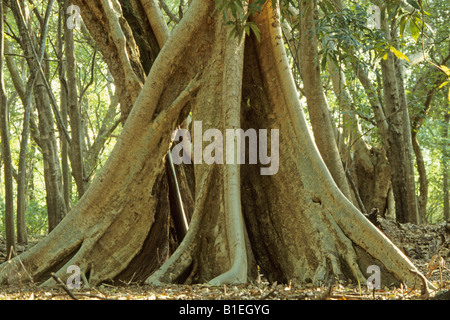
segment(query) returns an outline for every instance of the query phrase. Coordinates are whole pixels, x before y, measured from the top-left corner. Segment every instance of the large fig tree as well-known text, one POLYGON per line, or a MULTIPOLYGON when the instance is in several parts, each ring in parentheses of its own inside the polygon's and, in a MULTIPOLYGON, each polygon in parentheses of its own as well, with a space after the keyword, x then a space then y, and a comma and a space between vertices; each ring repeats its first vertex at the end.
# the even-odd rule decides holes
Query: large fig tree
MULTIPOLYGON (((382 271, 382 281, 421 285, 414 266, 340 191, 321 157, 308 128, 289 67, 280 26, 280 12, 277 1, 268 1, 247 20, 259 31, 240 37, 230 36, 235 28, 223 19, 223 13, 213 0, 193 0, 186 14, 169 36, 155 1, 133 0, 77 0, 87 26, 109 65, 119 92, 125 125, 116 145, 107 162, 79 202, 50 234, 33 248, 0 267, 0 283, 12 283, 32 278, 47 285, 54 284, 51 271, 64 280, 69 266, 79 265, 86 283, 96 285, 109 280, 144 281, 151 284, 208 282, 212 284, 244 283, 257 276, 258 268, 271 281, 286 282, 290 280, 319 284, 336 278, 364 282, 368 265, 378 265, 382 271), (192 199, 192 218, 186 235, 172 254, 168 247, 170 207, 167 169, 168 153, 173 145, 172 134, 185 120, 192 111, 193 175, 179 175, 180 185, 193 184, 193 188, 182 188, 182 199, 192 199), (256 141, 250 132, 257 132, 258 145, 259 163, 238 164, 236 155, 227 151, 238 150, 239 133, 228 139, 225 133, 232 129, 242 129, 251 143, 256 141), (199 153, 214 162, 195 160, 199 153), (222 149, 218 148, 222 133, 222 149), (261 150, 267 153, 261 158, 261 150)), ((250 158, 251 145, 247 144, 246 152, 250 158)))

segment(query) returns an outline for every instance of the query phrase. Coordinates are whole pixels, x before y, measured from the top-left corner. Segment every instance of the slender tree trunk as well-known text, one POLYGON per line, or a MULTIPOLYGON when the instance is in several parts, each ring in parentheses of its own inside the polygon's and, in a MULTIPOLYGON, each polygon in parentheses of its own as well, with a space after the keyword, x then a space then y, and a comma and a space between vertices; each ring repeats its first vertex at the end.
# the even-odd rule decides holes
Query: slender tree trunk
MULTIPOLYGON (((406 175, 403 182, 406 187, 410 201, 408 204, 408 222, 419 224, 424 222, 422 220, 421 210, 419 204, 419 200, 416 193, 416 187, 414 161, 414 146, 412 138, 412 128, 406 93, 404 86, 403 67, 401 64, 403 62, 398 58, 393 56, 397 82, 397 90, 399 98, 399 105, 401 110, 403 135, 405 152, 404 157, 404 163, 406 175)), ((421 184, 422 198, 425 202, 423 208, 425 216, 426 208, 427 189, 426 180, 426 172, 423 164, 419 164, 421 184)), ((420 145, 418 149, 419 157, 420 162, 420 145)))
MULTIPOLYGON (((65 28, 64 36, 65 42, 66 69, 67 79, 67 99, 68 113, 70 118, 71 134, 71 159, 72 171, 78 192, 78 197, 81 198, 85 192, 87 187, 87 183, 85 179, 84 161, 82 143, 82 129, 81 118, 78 101, 78 96, 76 74, 76 61, 74 47, 73 29, 65 28)), ((71 2, 66 0, 64 3, 64 13, 71 2)))
POLYGON ((28 183, 27 180, 27 163, 28 147, 30 132, 29 126, 31 113, 31 100, 32 90, 36 74, 30 76, 27 86, 26 99, 23 104, 24 110, 23 126, 20 146, 19 161, 19 166, 17 182, 17 240, 19 244, 25 244, 28 242, 27 235, 25 215, 26 211, 26 188, 28 183))
MULTIPOLYGON (((44 174, 47 197, 46 196, 49 221, 49 232, 62 220, 65 215, 66 209, 62 188, 61 171, 59 161, 59 152, 55 133, 53 112, 51 102, 47 90, 45 76, 44 72, 38 71, 41 66, 40 62, 45 54, 45 42, 42 42, 39 50, 35 50, 31 35, 31 31, 27 28, 25 19, 22 8, 24 8, 23 1, 13 2, 12 10, 19 29, 21 40, 21 45, 25 53, 29 69, 33 72, 37 72, 36 81, 34 88, 34 96, 38 112, 39 122, 38 127, 40 135, 39 142, 43 156, 44 164, 44 174), (39 56, 36 52, 39 51, 39 56)), ((45 22, 49 19, 52 5, 54 1, 50 1, 46 11, 45 22)), ((47 32, 48 25, 44 23, 42 32, 44 40, 47 32)))
MULTIPOLYGON (((68 125, 68 113, 67 109, 68 101, 68 94, 67 81, 65 76, 67 67, 66 59, 64 57, 65 32, 64 32, 66 24, 66 9, 63 2, 59 1, 58 37, 58 51, 59 67, 60 91, 60 110, 62 122, 67 129, 68 125)), ((61 161, 62 173, 63 189, 64 201, 68 210, 70 209, 71 203, 71 190, 72 184, 69 163, 69 145, 67 140, 62 136, 60 140, 61 148, 61 161)))
MULTIPOLYGON (((23 102, 24 112, 22 136, 20 147, 18 176, 17 183, 17 239, 19 244, 27 244, 27 236, 25 216, 26 210, 26 188, 28 183, 27 180, 27 161, 28 147, 30 132, 30 123, 32 98, 32 94, 37 74, 37 69, 32 70, 25 89, 25 96, 23 102)), ((46 14, 41 26, 42 30, 41 40, 38 59, 41 64, 44 57, 44 50, 48 29, 48 24, 50 16, 50 7, 48 7, 46 14)))
MULTIPOLYGON (((409 222, 416 223, 420 222, 417 198, 415 192, 414 167, 412 152, 411 127, 404 88, 403 87, 403 80, 398 60, 390 50, 387 54, 387 59, 382 59, 381 65, 383 84, 383 105, 377 101, 373 89, 367 76, 362 70, 358 70, 358 76, 365 87, 371 101, 386 151, 389 162, 391 173, 391 181, 395 199, 396 217, 397 221, 402 222, 409 222)), ((391 32, 389 25, 392 21, 387 21, 387 13, 383 11, 381 20, 382 24, 382 28, 388 41, 394 36, 391 32)))
POLYGON ((15 236, 14 209, 13 166, 10 146, 9 129, 9 112, 7 104, 7 99, 4 81, 4 77, 3 68, 5 59, 4 56, 4 18, 3 1, 0 5, 0 125, 1 139, 2 155, 4 170, 5 200, 5 221, 6 248, 7 258, 11 257, 13 250, 15 253, 15 245, 16 241, 15 236))
POLYGON ((62 178, 59 160, 59 150, 56 139, 55 134, 52 111, 50 107, 47 94, 42 86, 42 79, 39 74, 35 89, 35 96, 39 119, 39 125, 40 137, 44 163, 44 176, 47 196, 46 197, 49 225, 49 231, 53 230, 66 214, 66 205, 64 199, 62 184, 62 178))
POLYGON ((103 120, 100 128, 94 141, 87 151, 86 156, 85 162, 86 180, 90 178, 94 173, 98 165, 100 156, 105 144, 110 137, 114 130, 119 126, 120 122, 115 119, 117 114, 118 105, 118 101, 117 96, 110 96, 111 100, 110 105, 106 114, 103 120))
POLYGON ((411 133, 412 143, 413 149, 415 154, 417 167, 419 178, 419 187, 420 195, 418 199, 419 210, 420 218, 423 223, 427 223, 426 214, 427 210, 428 194, 428 181, 425 163, 422 152, 419 142, 418 137, 418 131, 413 129, 411 133))
MULTIPOLYGON (((420 216, 425 224, 427 221, 427 215, 428 189, 429 182, 427 176, 426 168, 422 152, 418 138, 418 134, 431 108, 433 99, 439 88, 439 86, 445 78, 440 73, 434 81, 433 69, 431 69, 422 77, 421 77, 414 87, 413 92, 417 95, 424 96, 425 98, 423 105, 420 111, 413 115, 411 120, 412 128, 411 133, 414 151, 416 158, 417 167, 419 176, 419 188, 420 194, 419 199, 419 204, 420 216), (426 78, 429 82, 433 78, 433 85, 430 87, 426 87, 426 78)), ((438 65, 445 65, 450 59, 450 54, 442 60, 438 65)), ((444 160, 443 164, 444 166, 443 170, 445 171, 446 164, 444 160)), ((443 158, 445 159, 445 152, 443 149, 443 158)), ((444 114, 444 124, 446 120, 444 114)))
POLYGON ((394 60, 395 58, 392 53, 388 53, 388 59, 382 62, 383 83, 384 91, 384 105, 386 109, 387 121, 389 124, 389 134, 387 138, 389 144, 386 148, 391 170, 392 180, 396 206, 396 217, 397 221, 405 223, 405 222, 418 223, 418 215, 417 200, 415 192, 415 186, 412 156, 409 148, 412 145, 410 137, 410 127, 408 111, 403 104, 400 104, 398 93, 397 80, 395 75, 394 60), (408 130, 409 135, 405 136, 405 126, 408 130), (408 116, 408 121, 405 120, 408 116))
POLYGON ((316 34, 315 21, 319 18, 314 15, 318 4, 314 1, 300 1, 300 57, 300 66, 302 75, 309 113, 316 143, 318 148, 334 179, 341 190, 347 198, 352 199, 349 187, 336 141, 331 117, 328 104, 324 93, 321 79, 317 36, 316 34))
POLYGON ((346 159, 348 170, 355 184, 355 197, 360 197, 363 207, 359 209, 364 213, 375 208, 379 209, 380 214, 384 216, 387 210, 387 201, 390 184, 390 170, 384 150, 377 148, 369 148, 365 141, 359 125, 359 122, 355 112, 353 100, 346 86, 346 81, 344 73, 340 70, 332 59, 327 61, 334 91, 344 114, 344 134, 347 144, 345 151, 341 151, 341 155, 346 159))
POLYGON ((442 171, 443 177, 443 199, 444 219, 450 224, 450 207, 449 184, 449 169, 448 164, 449 158, 448 145, 449 131, 450 113, 447 111, 445 111, 444 116, 444 128, 442 136, 443 138, 442 149, 443 147, 442 153, 443 157, 442 161, 443 167, 442 171))
MULTIPOLYGON (((27 197, 27 201, 28 203, 35 200, 35 185, 34 181, 35 173, 35 165, 34 158, 29 156, 28 161, 28 177, 27 179, 28 183, 26 193, 27 197)), ((34 143, 30 143, 30 155, 34 155, 35 153, 36 147, 34 143)))

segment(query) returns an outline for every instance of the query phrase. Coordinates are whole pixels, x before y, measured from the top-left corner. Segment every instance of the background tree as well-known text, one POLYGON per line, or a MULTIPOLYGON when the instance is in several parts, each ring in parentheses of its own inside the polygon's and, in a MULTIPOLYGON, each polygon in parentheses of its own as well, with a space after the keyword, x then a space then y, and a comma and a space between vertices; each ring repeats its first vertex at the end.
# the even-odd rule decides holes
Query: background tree
POLYGON ((6 238, 7 256, 11 257, 15 247, 14 211, 13 169, 8 125, 9 113, 7 102, 7 95, 5 89, 3 67, 4 61, 4 25, 3 18, 4 14, 3 3, 0 6, 0 17, 2 17, 0 24, 0 105, 0 125, 3 167, 4 171, 5 197, 5 228, 6 238))

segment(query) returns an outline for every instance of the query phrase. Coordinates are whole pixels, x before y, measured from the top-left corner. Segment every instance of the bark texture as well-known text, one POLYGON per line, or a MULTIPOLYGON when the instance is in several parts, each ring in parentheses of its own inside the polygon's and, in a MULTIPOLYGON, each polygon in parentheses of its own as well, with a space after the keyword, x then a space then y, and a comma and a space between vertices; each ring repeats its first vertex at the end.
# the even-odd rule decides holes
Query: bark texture
MULTIPOLYGON (((87 189, 87 183, 84 166, 84 158, 82 144, 82 128, 80 107, 78 101, 78 94, 76 72, 76 63, 74 41, 74 31, 65 27, 64 37, 66 62, 66 68, 67 108, 70 121, 71 135, 71 145, 70 156, 72 172, 77 188, 79 198, 81 198, 87 189)), ((67 12, 67 8, 69 7, 69 1, 64 1, 64 12, 67 12)))
MULTIPOLYGON (((420 220, 417 197, 415 191, 413 152, 411 134, 411 126, 409 114, 400 66, 400 61, 392 52, 388 52, 386 60, 382 59, 381 65, 383 84, 384 113, 388 128, 387 136, 384 139, 388 142, 385 146, 391 169, 391 179, 395 200, 396 218, 398 222, 409 222, 417 224, 420 220)), ((392 41, 396 37, 395 30, 391 30, 389 23, 385 17, 382 21, 382 28, 388 41, 392 41)))

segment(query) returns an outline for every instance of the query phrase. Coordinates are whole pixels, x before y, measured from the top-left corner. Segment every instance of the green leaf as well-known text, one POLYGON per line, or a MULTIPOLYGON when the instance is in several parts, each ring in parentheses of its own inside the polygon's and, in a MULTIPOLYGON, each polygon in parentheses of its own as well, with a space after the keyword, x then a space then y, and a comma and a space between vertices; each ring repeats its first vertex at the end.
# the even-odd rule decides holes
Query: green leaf
POLYGON ((258 41, 259 43, 260 41, 260 31, 258 27, 255 23, 249 23, 250 28, 251 28, 255 35, 258 41))
POLYGON ((416 23, 412 18, 410 21, 410 29, 411 35, 414 41, 417 42, 417 40, 420 34, 420 32, 419 28, 416 23))
POLYGON ((326 69, 327 59, 327 54, 324 54, 321 62, 321 69, 324 70, 326 69))
POLYGON ((392 10, 390 14, 389 13, 388 21, 390 21, 394 18, 397 13, 397 9, 398 10, 400 6, 398 5, 396 5, 392 10))
POLYGON ((414 0, 407 0, 408 3, 416 9, 421 10, 421 8, 419 4, 414 0))
POLYGON ((248 37, 250 34, 250 29, 248 25, 246 25, 245 27, 244 25, 244 30, 248 37))
POLYGON ((407 16, 406 15, 402 17, 400 21, 400 37, 402 37, 405 29, 407 20, 407 16))

